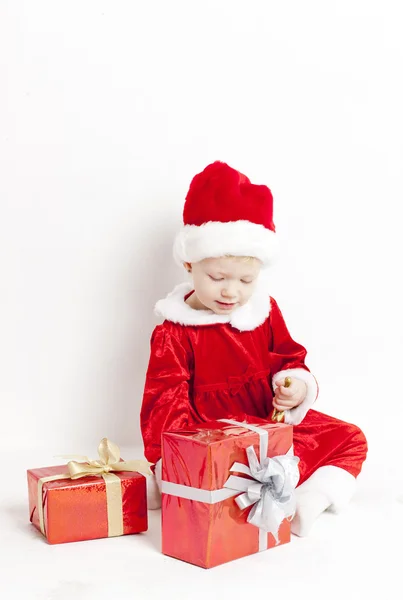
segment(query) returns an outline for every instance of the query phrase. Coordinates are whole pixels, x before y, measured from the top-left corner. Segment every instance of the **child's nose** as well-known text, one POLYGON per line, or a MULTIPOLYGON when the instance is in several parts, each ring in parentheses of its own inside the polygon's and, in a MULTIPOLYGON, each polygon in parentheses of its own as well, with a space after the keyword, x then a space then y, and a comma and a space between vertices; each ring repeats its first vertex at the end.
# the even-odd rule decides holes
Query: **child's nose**
POLYGON ((222 291, 222 296, 228 298, 234 298, 236 294, 235 291, 235 286, 228 283, 222 291))

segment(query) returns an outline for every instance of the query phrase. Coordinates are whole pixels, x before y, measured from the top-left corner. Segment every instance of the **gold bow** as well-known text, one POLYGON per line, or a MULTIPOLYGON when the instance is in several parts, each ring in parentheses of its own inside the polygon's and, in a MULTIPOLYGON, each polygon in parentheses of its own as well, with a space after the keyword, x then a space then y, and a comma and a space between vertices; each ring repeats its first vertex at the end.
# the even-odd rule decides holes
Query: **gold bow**
POLYGON ((85 460, 79 463, 75 460, 68 461, 67 467, 70 472, 41 478, 38 482, 38 498, 37 502, 41 532, 45 535, 43 503, 42 496, 43 484, 50 481, 65 479, 76 479, 88 476, 100 476, 104 479, 106 486, 106 495, 108 522, 108 537, 123 535, 122 491, 120 478, 112 472, 127 471, 151 475, 150 462, 141 460, 124 461, 120 460, 120 450, 118 446, 106 438, 103 438, 98 447, 99 460, 90 460, 87 456, 73 455, 66 455, 61 457, 85 460))
POLYGON ((124 471, 139 472, 145 474, 151 474, 150 465, 153 464, 146 461, 138 460, 126 461, 122 461, 120 455, 120 450, 118 446, 107 438, 103 438, 98 447, 99 460, 90 460, 87 456, 75 455, 62 455, 61 458, 75 458, 84 462, 78 462, 74 460, 69 461, 67 465, 69 470, 70 477, 72 480, 87 476, 96 476, 118 471, 124 471))

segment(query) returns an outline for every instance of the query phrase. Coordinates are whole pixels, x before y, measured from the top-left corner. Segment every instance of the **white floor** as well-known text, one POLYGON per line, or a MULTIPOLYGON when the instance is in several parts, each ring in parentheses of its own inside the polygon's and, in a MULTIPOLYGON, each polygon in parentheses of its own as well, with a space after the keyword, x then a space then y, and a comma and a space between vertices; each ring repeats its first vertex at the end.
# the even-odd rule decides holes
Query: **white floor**
MULTIPOLYGON (((312 599, 373 598, 379 593, 384 598, 403 598, 402 581, 403 491, 396 479, 396 466, 368 461, 360 478, 358 492, 349 508, 342 515, 324 514, 316 524, 309 538, 293 538, 290 544, 209 570, 205 570, 165 556, 160 553, 160 511, 149 511, 149 530, 146 534, 51 546, 28 521, 27 491, 25 469, 58 462, 46 461, 43 451, 29 456, 2 454, 2 467, 0 529, 1 533, 0 582, 0 596, 2 600, 20 599, 33 600, 129 600, 148 598, 164 599, 233 598, 263 598, 267 599, 305 597, 312 599)), ((136 450, 125 449, 124 456, 140 456, 136 450)))

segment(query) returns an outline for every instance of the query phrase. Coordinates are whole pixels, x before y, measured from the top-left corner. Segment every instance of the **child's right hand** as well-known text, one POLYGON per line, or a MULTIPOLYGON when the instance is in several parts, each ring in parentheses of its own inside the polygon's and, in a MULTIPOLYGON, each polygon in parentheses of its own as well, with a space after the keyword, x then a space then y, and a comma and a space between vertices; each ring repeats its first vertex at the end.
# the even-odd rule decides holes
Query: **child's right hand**
POLYGON ((289 410, 301 404, 305 399, 307 392, 307 386, 305 382, 297 378, 292 378, 290 387, 285 387, 285 379, 279 379, 274 382, 277 387, 275 390, 275 395, 273 399, 273 405, 277 410, 282 411, 289 410))

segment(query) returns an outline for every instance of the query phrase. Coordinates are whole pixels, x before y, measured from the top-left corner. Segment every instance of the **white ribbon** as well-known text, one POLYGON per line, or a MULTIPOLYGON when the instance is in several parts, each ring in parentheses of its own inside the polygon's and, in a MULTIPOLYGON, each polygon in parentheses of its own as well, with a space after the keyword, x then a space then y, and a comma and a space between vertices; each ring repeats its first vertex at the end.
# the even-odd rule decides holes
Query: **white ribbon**
POLYGON ((244 473, 253 478, 249 479, 231 475, 223 486, 243 493, 234 500, 241 510, 254 505, 246 520, 266 533, 271 533, 279 544, 278 534, 279 528, 284 518, 292 518, 295 513, 296 505, 294 491, 299 479, 298 463, 299 459, 294 456, 284 455, 271 458, 266 457, 259 463, 253 446, 249 446, 246 450, 249 463, 248 467, 238 462, 233 464, 230 471, 244 473))
POLYGON ((266 550, 268 541, 267 534, 271 533, 279 544, 278 533, 281 522, 286 518, 291 518, 295 512, 295 500, 294 491, 299 479, 298 458, 293 455, 293 445, 288 451, 286 455, 278 456, 271 458, 267 456, 268 448, 268 431, 262 428, 232 420, 221 419, 220 421, 257 432, 259 436, 259 447, 260 463, 257 457, 253 445, 246 449, 249 466, 239 463, 234 463, 229 471, 247 474, 251 479, 230 475, 222 489, 216 490, 206 490, 169 482, 162 480, 162 492, 168 494, 183 498, 214 504, 230 497, 238 495, 235 501, 241 510, 254 505, 248 516, 247 521, 259 528, 259 551, 266 550))

